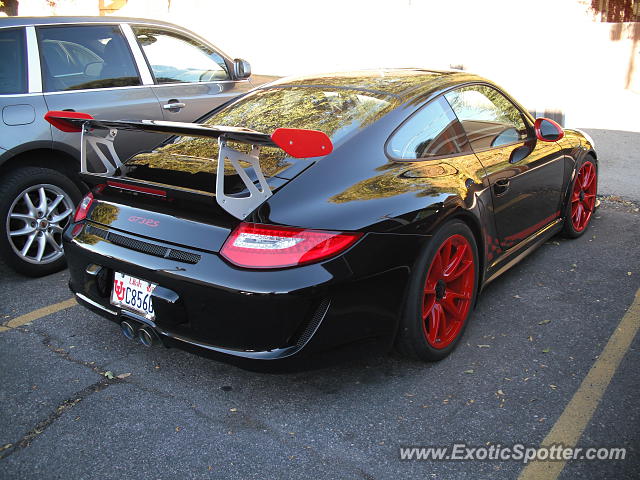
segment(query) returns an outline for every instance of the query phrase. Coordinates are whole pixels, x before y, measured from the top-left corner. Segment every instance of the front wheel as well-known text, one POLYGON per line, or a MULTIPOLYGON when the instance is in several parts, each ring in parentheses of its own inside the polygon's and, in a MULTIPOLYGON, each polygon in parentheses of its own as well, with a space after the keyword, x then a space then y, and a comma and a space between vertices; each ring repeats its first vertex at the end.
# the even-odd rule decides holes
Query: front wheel
POLYGON ((64 268, 65 262, 62 247, 62 231, 71 222, 75 205, 79 202, 81 194, 74 182, 59 172, 51 169, 36 167, 26 167, 9 173, 0 184, 0 257, 13 269, 27 276, 42 276, 64 268))
POLYGON ((463 222, 456 220, 446 224, 437 231, 417 260, 410 282, 405 309, 397 341, 399 351, 408 356, 426 361, 437 361, 446 357, 457 345, 467 325, 478 289, 478 258, 476 242, 468 226, 463 222))
POLYGON ((582 235, 586 231, 596 207, 597 181, 597 169, 594 161, 589 157, 578 169, 571 188, 571 195, 565 209, 565 220, 563 233, 570 238, 576 238, 582 235))

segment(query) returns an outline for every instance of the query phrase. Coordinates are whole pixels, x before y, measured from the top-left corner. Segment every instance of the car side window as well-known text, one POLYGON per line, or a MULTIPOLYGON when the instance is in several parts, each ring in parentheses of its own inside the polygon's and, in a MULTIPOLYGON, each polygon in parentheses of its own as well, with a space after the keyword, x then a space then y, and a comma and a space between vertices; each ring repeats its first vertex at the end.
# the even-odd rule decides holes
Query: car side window
POLYGON ((26 55, 24 33, 24 29, 0 29, 0 95, 9 94, 19 94, 27 92, 26 55))
POLYGON ((225 61, 219 54, 207 46, 193 39, 171 32, 145 27, 132 27, 156 79, 158 84, 175 83, 189 83, 208 82, 226 80, 230 78, 225 61))
POLYGON ((114 87, 133 86, 141 84, 137 69, 134 63, 133 57, 118 26, 110 25, 94 25, 92 26, 65 26, 37 27, 38 43, 40 51, 44 88, 47 92, 114 87))
POLYGON ((527 138, 528 132, 522 114, 505 96, 495 89, 485 85, 473 85, 454 90, 445 94, 446 98, 465 130, 470 143, 474 151, 484 150, 505 145, 516 143, 527 138))
POLYGON ((410 160, 427 159, 444 156, 471 153, 470 147, 463 129, 450 107, 444 98, 440 97, 428 104, 408 119, 392 136, 387 145, 387 153, 393 158, 403 160, 410 160))

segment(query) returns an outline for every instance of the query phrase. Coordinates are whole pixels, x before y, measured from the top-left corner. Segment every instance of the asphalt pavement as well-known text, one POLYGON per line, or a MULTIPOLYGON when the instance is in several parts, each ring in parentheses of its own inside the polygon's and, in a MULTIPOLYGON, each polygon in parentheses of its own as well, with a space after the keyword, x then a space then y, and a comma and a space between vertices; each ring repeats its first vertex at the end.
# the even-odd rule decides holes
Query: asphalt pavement
POLYGON ((600 164, 599 192, 606 195, 613 195, 628 200, 640 201, 640 184, 637 180, 637 175, 640 170, 640 132, 597 129, 588 128, 583 130, 591 135, 596 144, 596 149, 599 153, 602 160, 600 164))
MULTIPOLYGON (((606 195, 587 234, 574 241, 556 237, 489 286, 482 294, 462 343, 449 358, 433 365, 409 361, 394 354, 365 356, 321 367, 285 373, 254 372, 174 349, 145 348, 125 339, 115 325, 76 305, 60 304, 70 298, 65 271, 40 279, 24 279, 0 264, 0 324, 29 322, 0 331, 0 428, 0 479, 234 478, 394 479, 399 478, 454 479, 516 479, 524 467, 517 461, 440 461, 400 460, 400 446, 452 446, 455 442, 475 446, 524 444, 538 446, 555 425, 563 426, 563 414, 631 305, 640 286, 640 220, 638 191, 619 186, 614 175, 629 158, 617 152, 617 160, 603 164, 600 191, 606 195)), ((640 389, 640 336, 629 346, 578 442, 578 447, 626 447, 626 460, 569 461, 559 477, 564 480, 579 478, 637 479, 640 468, 640 411, 637 400, 640 389)))

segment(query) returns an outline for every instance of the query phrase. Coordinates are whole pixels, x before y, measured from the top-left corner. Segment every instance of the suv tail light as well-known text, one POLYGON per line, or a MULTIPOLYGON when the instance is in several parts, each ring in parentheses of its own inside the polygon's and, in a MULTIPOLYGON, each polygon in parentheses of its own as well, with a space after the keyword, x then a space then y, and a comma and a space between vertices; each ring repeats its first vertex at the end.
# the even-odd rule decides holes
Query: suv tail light
POLYGON ((94 200, 93 194, 90 192, 83 198, 77 207, 75 213, 74 218, 74 222, 78 222, 84 220, 86 217, 89 209, 94 200))
POLYGON ((241 223, 231 234, 221 249, 221 255, 235 265, 248 268, 277 268, 297 266, 324 260, 344 251, 356 242, 363 235, 359 233, 347 233, 313 230, 248 223, 241 223))

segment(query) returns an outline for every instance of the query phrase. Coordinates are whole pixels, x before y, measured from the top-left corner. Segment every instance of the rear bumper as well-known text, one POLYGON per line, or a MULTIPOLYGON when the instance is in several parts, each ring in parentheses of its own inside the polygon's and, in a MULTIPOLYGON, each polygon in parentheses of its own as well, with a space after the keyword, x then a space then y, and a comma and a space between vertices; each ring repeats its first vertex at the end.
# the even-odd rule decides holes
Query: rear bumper
MULTIPOLYGON (((323 263, 281 270, 253 271, 235 268, 213 252, 193 251, 201 259, 194 264, 154 256, 117 245, 85 231, 71 238, 71 225, 64 235, 66 256, 70 272, 70 287, 80 303, 106 318, 119 323, 127 317, 152 326, 166 345, 191 346, 236 357, 264 360, 280 359, 315 352, 366 339, 383 339, 382 345, 390 346, 395 335, 412 261, 427 237, 406 235, 368 234, 347 253, 323 263), (152 322, 134 313, 114 307, 110 302, 114 270, 158 284, 152 296, 155 318, 152 322), (372 264, 371 258, 379 258, 378 264, 372 264)), ((170 246, 153 240, 156 245, 170 246)))
POLYGON ((76 301, 87 308, 116 323, 120 323, 125 320, 133 320, 141 324, 152 327, 166 347, 185 345, 236 357, 259 360, 270 360, 287 358, 301 351, 316 330, 325 315, 330 303, 326 302, 319 307, 317 315, 310 321, 308 326, 295 344, 286 347, 255 351, 251 350, 232 349, 203 342, 162 328, 154 321, 149 320, 133 312, 118 309, 113 307, 106 307, 83 294, 75 292, 76 301))

